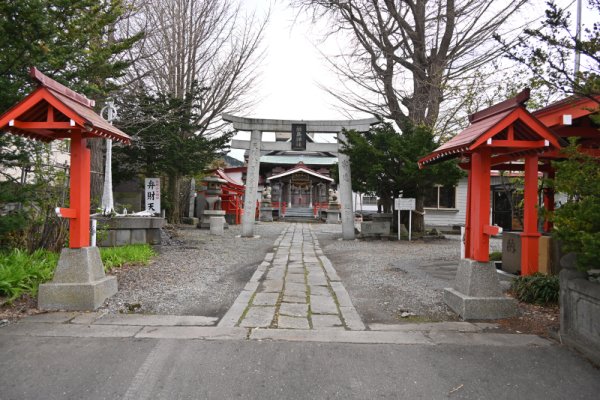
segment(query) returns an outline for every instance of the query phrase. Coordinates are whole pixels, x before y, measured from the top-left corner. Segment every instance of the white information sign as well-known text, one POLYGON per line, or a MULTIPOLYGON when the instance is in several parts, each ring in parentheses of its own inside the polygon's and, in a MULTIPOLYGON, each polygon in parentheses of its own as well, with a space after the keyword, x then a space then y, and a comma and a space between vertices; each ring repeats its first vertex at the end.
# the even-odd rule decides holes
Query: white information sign
POLYGON ((403 210, 409 211, 408 241, 411 241, 412 231, 412 213, 416 208, 416 198, 396 198, 394 202, 394 206, 398 213, 398 240, 402 239, 401 238, 401 228, 400 215, 403 210))
POLYGON ((398 210, 409 210, 414 211, 416 208, 416 199, 414 198, 396 198, 395 201, 395 209, 398 210))
POLYGON ((160 178, 145 178, 145 201, 146 211, 157 214, 160 214, 161 210, 160 197, 160 178))

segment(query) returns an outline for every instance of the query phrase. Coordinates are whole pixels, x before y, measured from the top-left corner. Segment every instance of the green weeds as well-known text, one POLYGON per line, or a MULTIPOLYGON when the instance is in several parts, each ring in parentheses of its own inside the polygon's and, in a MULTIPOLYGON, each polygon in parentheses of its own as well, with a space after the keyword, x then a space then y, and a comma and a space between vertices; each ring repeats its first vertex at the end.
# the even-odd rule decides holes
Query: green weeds
MULTIPOLYGON (((4 302, 10 303, 22 295, 27 294, 33 297, 37 295, 39 285, 52 279, 59 257, 58 253, 39 249, 32 253, 17 249, 4 252, 0 252, 0 295, 4 302)), ((132 245, 110 248, 100 248, 101 257, 106 271, 120 267, 125 264, 137 264, 146 265, 156 253, 148 244, 132 245)))
POLYGON ((18 249, 13 249, 11 251, 0 253, 0 296, 7 297, 6 302, 11 302, 23 294, 37 295, 38 288, 40 283, 44 283, 52 278, 58 259, 58 254, 45 250, 37 250, 30 254, 25 251, 18 249))
POLYGON ((146 265, 155 254, 154 250, 148 244, 142 244, 138 245, 130 245, 119 247, 113 247, 99 248, 105 271, 108 272, 114 268, 118 268, 125 264, 135 264, 146 265))
POLYGON ((558 276, 549 276, 539 273, 528 276, 521 276, 514 279, 511 285, 511 289, 517 299, 523 302, 542 305, 558 303, 559 297, 559 280, 558 276))

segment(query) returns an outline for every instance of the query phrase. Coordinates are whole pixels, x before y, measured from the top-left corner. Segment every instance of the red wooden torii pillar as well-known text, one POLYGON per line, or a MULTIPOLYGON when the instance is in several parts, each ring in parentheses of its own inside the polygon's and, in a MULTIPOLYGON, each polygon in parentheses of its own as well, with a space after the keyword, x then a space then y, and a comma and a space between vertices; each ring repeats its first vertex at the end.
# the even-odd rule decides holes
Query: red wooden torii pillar
MULTIPOLYGON (((521 269, 523 275, 530 275, 538 270, 538 242, 541 235, 537 228, 538 154, 547 151, 560 149, 561 145, 560 139, 524 108, 524 104, 529 98, 529 88, 515 97, 473 114, 469 116, 470 126, 430 154, 419 160, 419 167, 423 168, 429 164, 453 158, 461 158, 460 166, 468 171, 467 213, 465 231, 465 258, 478 263, 480 268, 486 268, 489 261, 489 237, 502 231, 499 227, 490 225, 490 173, 492 169, 523 170, 525 179, 524 208, 524 228, 521 237, 522 244, 521 269), (516 160, 524 160, 524 163, 506 165, 516 160)), ((477 288, 468 287, 470 283, 464 284, 463 290, 479 294, 477 288)))
POLYGON ((453 158, 462 158, 461 166, 468 171, 469 177, 468 188, 465 247, 465 257, 481 262, 489 262, 489 237, 498 233, 501 228, 490 225, 490 171, 496 169, 524 170, 525 189, 524 194, 524 227, 522 235, 522 274, 526 275, 537 271, 537 245, 540 234, 537 228, 537 207, 538 153, 561 149, 561 139, 524 108, 524 104, 529 98, 528 88, 515 97, 473 114, 469 116, 470 126, 429 155, 418 161, 421 168, 429 164, 453 158), (515 164, 507 163, 523 159, 525 163, 515 164))
POLYGON ((115 277, 105 277, 97 247, 88 247, 90 243, 90 151, 86 142, 91 138, 108 138, 125 143, 131 142, 129 136, 107 122, 93 111, 94 102, 49 78, 33 67, 30 74, 37 84, 37 88, 17 104, 0 116, 0 130, 32 139, 47 142, 70 138, 70 208, 57 208, 58 215, 70 219, 69 250, 64 248, 52 282, 40 286, 39 307, 45 309, 87 310, 96 308, 108 297, 115 293, 117 287, 115 277))

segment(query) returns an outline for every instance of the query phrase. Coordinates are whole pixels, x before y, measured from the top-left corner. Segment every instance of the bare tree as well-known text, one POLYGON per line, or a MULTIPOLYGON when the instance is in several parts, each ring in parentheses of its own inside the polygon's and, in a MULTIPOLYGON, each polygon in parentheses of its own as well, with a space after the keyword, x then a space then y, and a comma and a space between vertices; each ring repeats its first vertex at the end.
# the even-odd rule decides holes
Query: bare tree
POLYGON ((291 0, 292 4, 310 13, 314 19, 329 17, 332 21, 330 34, 348 32, 352 39, 349 49, 332 60, 331 64, 340 77, 345 90, 326 89, 334 96, 352 109, 380 115, 394 120, 401 129, 408 123, 423 123, 432 127, 438 123, 442 103, 468 84, 474 84, 467 79, 476 72, 483 73, 483 67, 500 55, 500 48, 493 45, 493 35, 512 17, 517 13, 528 0, 503 1, 485 0, 291 0))
MULTIPOLYGON (((212 135, 220 133, 224 125, 220 117, 221 113, 245 111, 252 106, 255 98, 249 94, 257 78, 257 65, 262 52, 261 41, 268 18, 245 14, 237 0, 145 0, 138 5, 140 11, 129 27, 135 29, 145 28, 146 37, 134 51, 133 55, 137 60, 128 79, 147 91, 164 94, 182 99, 192 91, 196 91, 199 104, 194 104, 195 110, 199 110, 199 123, 195 123, 194 131, 182 132, 183 138, 193 135, 212 135)), ((172 207, 171 220, 178 223, 180 217, 179 197, 181 176, 169 176, 169 190, 172 207)))

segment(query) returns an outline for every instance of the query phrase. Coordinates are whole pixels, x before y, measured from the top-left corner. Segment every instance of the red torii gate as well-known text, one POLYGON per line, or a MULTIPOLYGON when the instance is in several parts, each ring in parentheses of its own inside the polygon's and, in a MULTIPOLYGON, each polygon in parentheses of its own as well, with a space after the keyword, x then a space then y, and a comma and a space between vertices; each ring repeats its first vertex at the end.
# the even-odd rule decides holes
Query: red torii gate
POLYGON ((57 208, 58 215, 70 219, 70 227, 69 248, 80 248, 89 246, 90 240, 90 151, 87 147, 87 139, 96 137, 108 138, 125 143, 131 142, 129 136, 110 124, 94 112, 92 108, 95 102, 47 77, 35 68, 31 68, 30 75, 39 84, 34 91, 0 117, 0 130, 32 139, 47 142, 63 139, 70 139, 70 208, 57 208))
POLYGON ((468 171, 468 186, 465 243, 465 257, 480 262, 489 262, 489 236, 499 233, 500 227, 490 225, 490 169, 524 169, 525 186, 524 197, 524 227, 522 235, 521 273, 528 276, 538 270, 538 245, 540 234, 537 228, 537 207, 538 157, 540 153, 559 150, 563 144, 560 138, 524 108, 524 104, 529 98, 529 88, 515 97, 473 114, 469 116, 470 126, 429 155, 419 160, 419 167, 423 168, 429 164, 453 158, 461 158, 460 166, 468 171), (524 158, 524 165, 505 164, 524 158))

